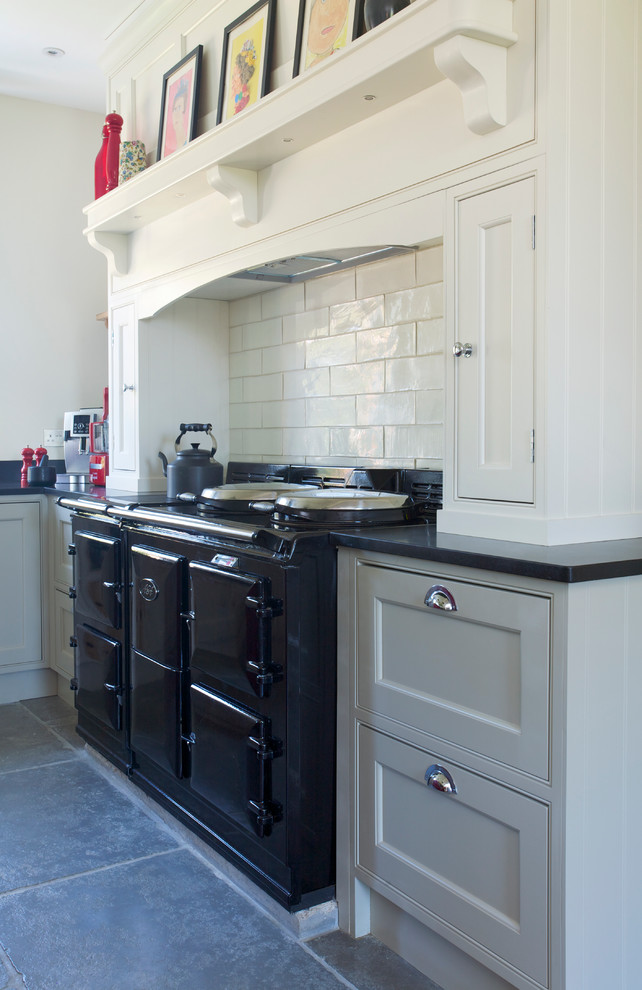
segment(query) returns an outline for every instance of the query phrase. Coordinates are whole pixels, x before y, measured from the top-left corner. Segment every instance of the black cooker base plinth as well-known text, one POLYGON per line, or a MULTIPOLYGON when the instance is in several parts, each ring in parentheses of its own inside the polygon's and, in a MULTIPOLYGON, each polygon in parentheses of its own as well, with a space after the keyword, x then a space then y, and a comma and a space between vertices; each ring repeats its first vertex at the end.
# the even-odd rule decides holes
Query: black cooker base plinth
MULTIPOLYGON (((165 786, 149 778, 139 767, 133 770, 130 776, 131 782, 204 843, 246 877, 257 887, 289 912, 301 911, 333 900, 335 896, 334 884, 308 892, 302 892, 296 888, 296 877, 282 864, 268 862, 265 856, 261 857, 256 850, 249 849, 246 857, 238 852, 239 841, 235 838, 235 848, 223 838, 225 823, 217 833, 212 818, 212 810, 196 800, 190 801, 182 790, 173 795, 175 786, 169 778, 163 782, 165 786), (263 869, 257 863, 262 860, 263 869)), ((152 775, 157 778, 158 772, 152 767, 152 775)))

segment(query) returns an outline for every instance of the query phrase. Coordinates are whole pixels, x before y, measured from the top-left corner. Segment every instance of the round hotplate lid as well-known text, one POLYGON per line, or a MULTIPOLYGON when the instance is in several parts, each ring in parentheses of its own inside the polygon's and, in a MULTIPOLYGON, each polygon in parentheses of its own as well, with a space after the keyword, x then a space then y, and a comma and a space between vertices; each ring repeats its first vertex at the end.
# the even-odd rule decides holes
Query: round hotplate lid
POLYGON ((402 508, 412 504, 412 500, 405 494, 356 489, 317 489, 310 492, 282 494, 276 500, 274 509, 287 511, 307 510, 324 512, 351 512, 356 515, 362 512, 374 512, 402 508))
POLYGON ((212 488, 207 488, 202 491, 199 498, 203 502, 210 505, 232 505, 236 503, 248 503, 256 501, 265 502, 273 501, 285 493, 302 492, 312 492, 316 490, 314 486, 282 482, 242 482, 226 484, 212 488))

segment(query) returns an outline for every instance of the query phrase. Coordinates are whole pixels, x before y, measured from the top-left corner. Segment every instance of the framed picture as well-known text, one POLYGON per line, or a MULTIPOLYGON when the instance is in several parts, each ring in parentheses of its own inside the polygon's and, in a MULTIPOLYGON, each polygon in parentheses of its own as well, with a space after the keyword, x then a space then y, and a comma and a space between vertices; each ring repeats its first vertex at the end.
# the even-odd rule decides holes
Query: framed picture
POLYGON ((217 117, 217 123, 228 120, 253 104, 268 91, 274 23, 274 12, 275 0, 260 0, 225 29, 223 46, 217 117))
POLYGON ((314 65, 321 63, 335 52, 343 48, 356 36, 359 16, 357 0, 300 0, 293 70, 293 77, 314 65))
POLYGON ((161 106, 157 159, 160 160, 187 144, 195 136, 203 45, 199 45, 164 75, 161 106))

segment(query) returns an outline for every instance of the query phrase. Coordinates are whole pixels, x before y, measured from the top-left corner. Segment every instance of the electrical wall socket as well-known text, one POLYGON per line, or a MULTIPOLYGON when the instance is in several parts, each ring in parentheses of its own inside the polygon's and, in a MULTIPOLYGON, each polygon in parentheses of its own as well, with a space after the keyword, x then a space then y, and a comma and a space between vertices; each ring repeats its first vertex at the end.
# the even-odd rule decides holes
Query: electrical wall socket
POLYGON ((43 445, 48 448, 50 447, 63 446, 63 429, 44 429, 44 440, 43 445))

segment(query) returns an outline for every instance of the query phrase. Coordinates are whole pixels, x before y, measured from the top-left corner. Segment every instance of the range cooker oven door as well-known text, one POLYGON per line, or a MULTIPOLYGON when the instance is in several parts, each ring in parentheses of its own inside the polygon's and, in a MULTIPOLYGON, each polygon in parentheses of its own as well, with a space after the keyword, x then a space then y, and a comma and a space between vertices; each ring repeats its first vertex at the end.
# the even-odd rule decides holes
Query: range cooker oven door
POLYGON ((270 836, 274 824, 282 818, 282 806, 272 796, 272 761, 282 755, 281 741, 272 737, 270 719, 224 696, 200 683, 193 683, 191 687, 192 741, 191 787, 200 795, 244 830, 251 830, 262 838, 270 836))
POLYGON ((102 633, 82 623, 76 629, 76 670, 77 692, 76 705, 104 725, 120 732, 122 725, 122 677, 121 644, 102 633))
POLYGON ((283 679, 283 666, 274 661, 272 646, 272 625, 274 618, 283 613, 283 602, 271 597, 271 583, 269 578, 235 572, 208 562, 190 561, 189 568, 190 607, 190 664, 214 678, 225 686, 247 693, 249 688, 259 698, 269 697, 273 684, 283 679))
POLYGON ((122 617, 121 600, 122 590, 120 580, 120 539, 96 533, 77 530, 74 535, 76 579, 76 610, 91 621, 107 625, 120 630, 122 617))
POLYGON ((131 548, 131 592, 130 715, 131 747, 138 762, 143 755, 178 778, 185 773, 183 706, 187 672, 184 668, 183 629, 184 557, 145 546, 135 545, 131 548))

